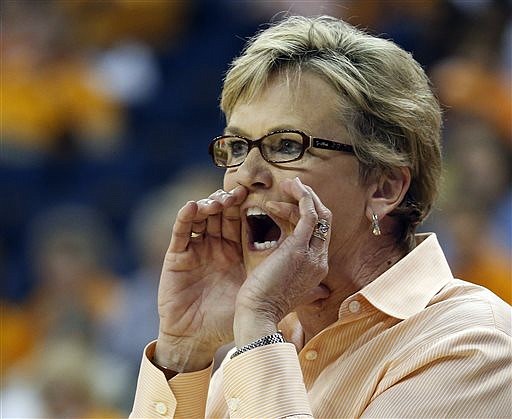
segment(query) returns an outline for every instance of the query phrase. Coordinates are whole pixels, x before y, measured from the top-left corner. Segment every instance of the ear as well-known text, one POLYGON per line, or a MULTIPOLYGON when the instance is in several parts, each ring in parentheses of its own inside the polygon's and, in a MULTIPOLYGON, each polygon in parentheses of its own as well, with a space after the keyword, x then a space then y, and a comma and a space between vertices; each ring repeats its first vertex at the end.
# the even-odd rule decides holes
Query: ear
POLYGON ((411 180, 411 173, 409 167, 397 167, 383 173, 370 184, 368 191, 366 213, 368 220, 372 221, 372 213, 376 214, 379 220, 383 219, 386 215, 392 212, 403 200, 409 188, 411 180))

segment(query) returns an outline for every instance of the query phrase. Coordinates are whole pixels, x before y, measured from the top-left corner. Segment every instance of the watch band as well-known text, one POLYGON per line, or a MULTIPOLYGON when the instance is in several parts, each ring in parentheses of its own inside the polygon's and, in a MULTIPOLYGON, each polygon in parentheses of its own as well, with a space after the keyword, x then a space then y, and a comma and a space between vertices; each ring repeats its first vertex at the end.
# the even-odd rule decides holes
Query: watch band
POLYGON ((271 344, 278 343, 287 343, 281 331, 265 336, 253 342, 243 346, 235 351, 230 357, 230 360, 237 356, 241 354, 257 347, 264 346, 271 344))

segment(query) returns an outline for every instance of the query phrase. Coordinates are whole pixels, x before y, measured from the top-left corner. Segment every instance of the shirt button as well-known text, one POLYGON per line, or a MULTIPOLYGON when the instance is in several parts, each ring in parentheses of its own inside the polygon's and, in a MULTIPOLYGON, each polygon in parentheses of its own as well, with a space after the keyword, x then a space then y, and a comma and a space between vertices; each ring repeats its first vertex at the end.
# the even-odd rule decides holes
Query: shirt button
POLYGON ((155 409, 159 414, 163 415, 167 413, 167 407, 163 402, 159 402, 155 404, 155 409))
POLYGON ((355 313, 359 312, 360 308, 361 305, 359 301, 355 300, 353 300, 348 304, 348 308, 351 313, 355 313))
POLYGON ((306 352, 305 356, 306 360, 311 361, 315 360, 316 359, 318 355, 317 351, 313 350, 310 350, 306 352))
POLYGON ((237 411, 239 407, 240 401, 238 398, 230 398, 227 402, 228 408, 230 412, 235 412, 237 411))

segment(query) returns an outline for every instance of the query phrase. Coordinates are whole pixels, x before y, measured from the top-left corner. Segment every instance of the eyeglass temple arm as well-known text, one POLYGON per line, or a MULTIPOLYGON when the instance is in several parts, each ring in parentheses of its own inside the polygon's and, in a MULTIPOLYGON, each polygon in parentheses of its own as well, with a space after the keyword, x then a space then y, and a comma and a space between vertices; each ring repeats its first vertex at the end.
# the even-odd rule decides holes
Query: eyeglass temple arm
POLYGON ((312 146, 316 148, 332 150, 354 153, 354 151, 353 146, 346 144, 336 142, 318 138, 311 138, 312 142, 312 146))

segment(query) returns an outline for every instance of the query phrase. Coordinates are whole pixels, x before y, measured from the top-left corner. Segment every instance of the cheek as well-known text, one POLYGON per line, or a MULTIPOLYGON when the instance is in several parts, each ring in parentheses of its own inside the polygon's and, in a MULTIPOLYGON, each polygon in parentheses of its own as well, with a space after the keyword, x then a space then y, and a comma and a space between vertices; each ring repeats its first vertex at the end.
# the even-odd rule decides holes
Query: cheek
POLYGON ((337 181, 332 178, 325 182, 319 182, 312 179, 307 179, 308 183, 304 182, 310 185, 317 194, 322 202, 333 214, 333 218, 337 218, 355 220, 365 213, 366 200, 365 195, 365 191, 359 186, 354 185, 346 181, 337 181))
POLYGON ((235 182, 235 178, 232 173, 228 170, 224 173, 223 184, 223 188, 225 191, 229 191, 233 189, 237 186, 237 183, 235 182))
POLYGON ((351 160, 347 159, 338 164, 334 162, 324 162, 323 168, 314 172, 312 171, 301 176, 302 181, 312 187, 324 204, 334 213, 337 208, 341 213, 352 211, 364 204, 365 198, 365 189, 360 183, 358 165, 351 160))
POLYGON ((332 213, 334 230, 333 231, 333 242, 339 241, 346 242, 351 237, 357 236, 356 232, 361 230, 366 224, 366 201, 364 195, 360 190, 347 189, 339 192, 335 198, 331 200, 325 205, 329 207, 332 213))

